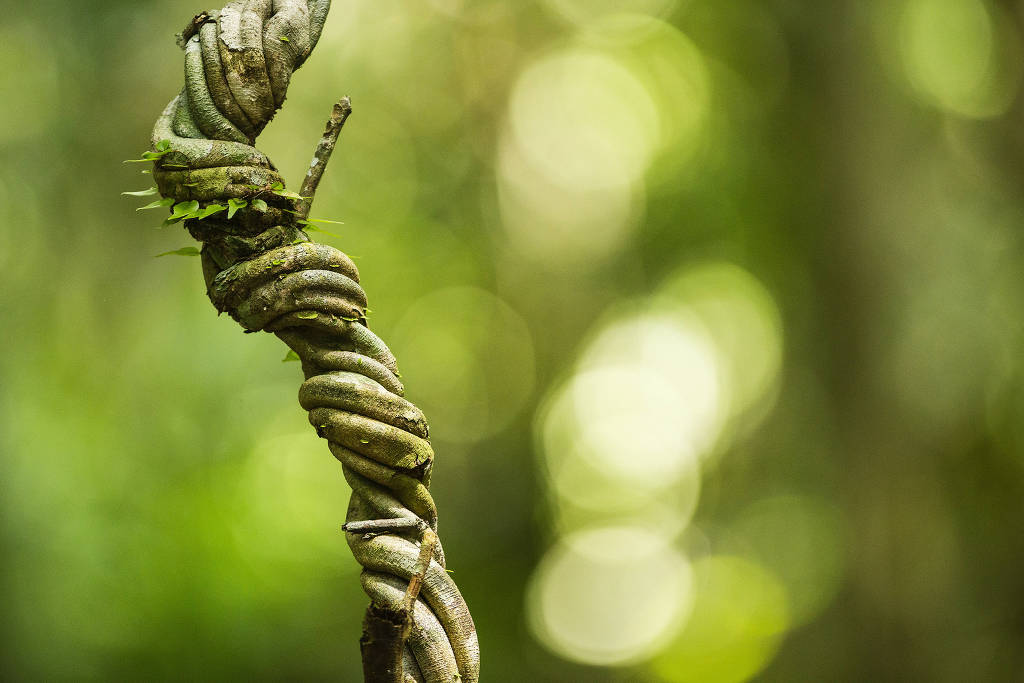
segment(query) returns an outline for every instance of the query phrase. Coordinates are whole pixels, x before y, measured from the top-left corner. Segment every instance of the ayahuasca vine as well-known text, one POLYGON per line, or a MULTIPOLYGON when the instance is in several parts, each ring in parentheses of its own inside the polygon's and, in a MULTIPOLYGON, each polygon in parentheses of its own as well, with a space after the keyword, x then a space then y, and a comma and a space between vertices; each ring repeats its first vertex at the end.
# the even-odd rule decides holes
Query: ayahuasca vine
POLYGON ((155 189, 129 194, 162 196, 144 208, 170 208, 167 224, 182 224, 202 246, 167 253, 200 254, 209 297, 219 312, 226 312, 248 332, 267 331, 277 335, 301 363, 306 378, 298 397, 317 433, 327 441, 353 491, 344 528, 353 554, 363 568, 361 584, 371 599, 362 644, 366 680, 447 682, 479 680, 479 652, 474 623, 458 588, 445 569, 445 557, 436 535, 437 511, 428 489, 434 456, 424 415, 404 397, 394 355, 366 324, 367 301, 352 259, 333 247, 311 241, 306 233, 316 227, 307 216, 315 189, 350 109, 348 98, 337 103, 299 194, 288 191, 271 161, 253 146, 257 137, 283 103, 293 73, 309 56, 322 32, 331 0, 233 0, 220 10, 199 13, 178 37, 185 54, 185 86, 157 119, 150 148, 138 161, 154 163, 155 189))

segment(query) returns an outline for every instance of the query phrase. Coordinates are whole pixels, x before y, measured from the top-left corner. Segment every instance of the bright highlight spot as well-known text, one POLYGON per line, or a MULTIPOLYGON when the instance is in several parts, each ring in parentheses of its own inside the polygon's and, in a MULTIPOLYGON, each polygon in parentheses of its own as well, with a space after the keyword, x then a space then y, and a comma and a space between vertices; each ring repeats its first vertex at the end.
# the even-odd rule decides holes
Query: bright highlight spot
POLYGON ((640 314, 622 318, 599 334, 583 357, 579 372, 561 390, 552 403, 542 425, 544 445, 552 473, 565 474, 562 460, 580 458, 625 489, 641 494, 672 486, 681 476, 696 469, 697 458, 714 443, 719 425, 719 380, 716 351, 705 330, 696 321, 640 314))
MULTIPOLYGON (((655 308, 696 316, 713 341, 723 385, 727 393, 726 417, 732 421, 763 403, 774 389, 782 365, 782 326, 780 314, 772 296, 754 276, 734 264, 719 262, 681 270, 668 279, 655 295, 655 308)), ((758 418, 764 415, 755 411, 751 417, 758 418)))
MULTIPOLYGON (((709 81, 703 56, 681 32, 661 21, 648 16, 643 38, 610 49, 591 32, 580 36, 577 45, 556 51, 530 64, 520 75, 513 89, 496 161, 498 207, 511 246, 531 260, 548 262, 559 267, 590 267, 623 247, 642 219, 648 171, 662 158, 672 167, 691 162, 709 107, 709 81)), ((622 21, 601 24, 605 32, 622 31, 622 21)))
POLYGON ((527 68, 521 76, 510 99, 509 120, 512 135, 529 162, 539 167, 546 176, 564 186, 583 189, 602 189, 636 181, 642 176, 658 142, 659 116, 649 92, 633 73, 617 60, 596 51, 572 49, 545 58, 527 68))
MULTIPOLYGON (((572 375, 544 401, 535 429, 553 493, 553 517, 558 530, 570 534, 551 550, 535 575, 530 601, 531 622, 540 641, 564 657, 596 665, 613 665, 649 659, 666 646, 665 639, 688 609, 690 584, 672 584, 667 566, 686 563, 668 544, 687 529, 699 498, 701 462, 764 413, 782 365, 781 319, 771 296, 753 275, 730 263, 711 263, 679 270, 645 302, 614 305, 582 351, 572 375), (603 531, 576 531, 588 523, 612 525, 603 531), (668 558, 653 564, 637 555, 668 558), (665 611, 682 599, 679 611, 665 611), (649 604, 651 594, 666 596, 649 604)), ((785 586, 767 569, 737 557, 702 559, 703 575, 697 600, 699 623, 656 661, 669 681, 741 681, 756 673, 769 661, 790 621, 785 586)), ((787 577, 813 581, 800 608, 805 615, 825 604, 834 590, 832 566, 823 561, 820 572, 799 574, 793 566, 806 558, 803 543, 780 543, 789 552, 781 566, 787 577)), ((831 531, 817 529, 801 507, 772 507, 771 523, 806 530, 812 538, 830 540, 831 531)))
POLYGON ((773 575, 759 566, 741 558, 729 556, 709 556, 693 564, 695 598, 692 615, 686 626, 673 641, 652 663, 652 668, 665 680, 674 683, 740 683, 753 677, 772 659, 790 623, 784 588, 773 575))
POLYGON ((561 656, 579 662, 596 665, 621 665, 645 659, 665 645, 684 623, 691 605, 692 579, 687 561, 660 537, 642 529, 626 527, 609 527, 572 534, 551 549, 538 566, 528 597, 528 616, 530 625, 539 641, 561 656))
POLYGON ((715 263, 682 270, 660 288, 647 306, 625 305, 610 310, 606 322, 582 350, 575 373, 550 395, 538 415, 537 436, 554 491, 561 500, 586 509, 638 510, 658 492, 673 491, 678 497, 679 519, 688 520, 697 499, 700 462, 763 417, 780 371, 782 355, 781 321, 772 297, 753 276, 733 264, 715 263))
POLYGON ((630 470, 645 469, 644 479, 661 480, 676 475, 714 444, 720 422, 720 397, 721 381, 717 350, 706 329, 694 317, 645 315, 616 322, 597 337, 580 362, 582 371, 575 379, 572 390, 581 446, 601 458, 606 464, 623 470, 623 477, 630 470))
POLYGON ((507 133, 500 143, 499 157, 497 161, 498 201, 503 226, 511 244, 518 253, 532 260, 546 262, 561 269, 572 267, 585 267, 615 252, 634 232, 643 214, 643 190, 623 177, 620 182, 601 189, 559 186, 545 174, 544 170, 528 162, 507 133))
POLYGON ((978 118, 995 116, 1006 111, 1015 90, 1016 80, 1009 81, 1000 73, 999 38, 991 13, 982 0, 908 0, 904 8, 901 24, 900 48, 905 71, 912 86, 922 98, 940 108, 967 117, 978 118))

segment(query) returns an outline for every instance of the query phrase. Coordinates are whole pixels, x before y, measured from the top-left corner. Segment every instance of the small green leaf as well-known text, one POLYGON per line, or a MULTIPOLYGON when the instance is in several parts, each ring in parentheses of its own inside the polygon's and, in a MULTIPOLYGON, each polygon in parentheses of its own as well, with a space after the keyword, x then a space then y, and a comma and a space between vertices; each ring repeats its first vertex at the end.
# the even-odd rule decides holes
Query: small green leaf
POLYGON ((162 149, 158 149, 158 151, 149 151, 143 152, 140 159, 125 160, 125 163, 138 163, 158 160, 171 151, 169 147, 169 141, 168 146, 162 149))
POLYGON ((191 217, 196 219, 201 220, 220 212, 224 211, 228 208, 219 204, 210 204, 192 215, 191 217))
POLYGON ((141 197, 152 196, 158 194, 158 190, 155 186, 144 190, 138 191, 133 191, 123 192, 120 194, 127 196, 141 197))
POLYGON ((159 208, 164 207, 168 207, 174 204, 175 200, 172 198, 165 198, 151 203, 142 207, 137 208, 136 211, 159 208))
POLYGON ((155 145, 155 149, 159 152, 171 151, 170 150, 171 143, 169 139, 162 139, 155 145))
POLYGON ((199 209, 199 202, 194 200, 190 201, 180 202, 173 206, 171 219, 182 219, 190 215, 199 209))
POLYGON ((287 362, 300 361, 299 357, 294 350, 289 350, 289 351, 281 362, 287 362))
POLYGON ((360 439, 360 443, 365 444, 369 444, 370 442, 369 440, 365 439, 360 439))
POLYGON ((193 182, 189 183, 183 183, 182 185, 185 187, 190 187, 190 188, 199 186, 199 182, 193 182))
POLYGON ((231 219, 237 211, 247 206, 248 202, 245 200, 234 198, 228 199, 228 211, 227 218, 231 219))
POLYGON ((340 237, 336 234, 319 227, 312 223, 306 220, 299 220, 298 223, 304 226, 305 229, 312 232, 318 232, 333 236, 334 237, 340 237))
POLYGON ((161 168, 166 169, 189 169, 189 166, 180 164, 163 164, 161 168))
POLYGON ((260 199, 256 199, 252 201, 252 208, 257 211, 265 213, 269 208, 265 200, 260 199))
POLYGON ((166 252, 157 255, 154 257, 160 257, 170 255, 193 256, 200 256, 200 251, 195 247, 186 247, 166 252))
POLYGON ((284 190, 284 185, 282 182, 278 181, 279 182, 276 182, 271 185, 271 189, 276 191, 279 190, 284 190))
POLYGON ((284 36, 279 36, 279 40, 283 42, 290 42, 290 40, 288 37, 284 36))
POLYGON ((276 190, 272 193, 278 196, 291 199, 298 200, 308 199, 308 197, 304 197, 295 192, 286 190, 276 190))
POLYGON ((308 218, 307 220, 312 222, 319 223, 326 223, 340 225, 344 225, 344 222, 326 219, 308 218))
POLYGON ((319 313, 315 311, 304 311, 296 314, 296 317, 302 319, 315 319, 319 317, 319 313))

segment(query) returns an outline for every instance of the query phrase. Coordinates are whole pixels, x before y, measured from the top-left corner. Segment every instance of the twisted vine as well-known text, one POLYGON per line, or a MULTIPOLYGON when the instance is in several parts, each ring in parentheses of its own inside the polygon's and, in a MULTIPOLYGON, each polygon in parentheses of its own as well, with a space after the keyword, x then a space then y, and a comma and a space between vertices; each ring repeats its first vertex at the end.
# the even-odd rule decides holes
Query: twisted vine
MULTIPOLYGON (((219 312, 226 312, 248 332, 267 331, 275 334, 300 357, 305 378, 299 393, 300 403, 340 464, 352 491, 345 529, 350 548, 363 569, 360 582, 372 601, 369 610, 408 616, 399 644, 396 681, 478 681, 479 655, 475 626, 458 588, 446 572, 444 554, 436 538, 437 510, 428 489, 433 458, 425 416, 405 398, 393 353, 366 325, 366 300, 354 262, 337 249, 310 241, 302 226, 308 204, 270 190, 285 183, 269 159, 252 145, 282 104, 293 72, 307 59, 319 39, 331 0, 233 0, 220 10, 200 13, 179 37, 185 53, 185 86, 159 117, 153 132, 156 183, 162 197, 206 207, 233 199, 249 203, 229 218, 222 213, 183 221, 191 235, 202 242, 202 265, 209 296, 219 312)), ((310 173, 318 178, 334 144, 325 136, 310 173)), ((369 645, 364 641, 364 666, 369 645)))

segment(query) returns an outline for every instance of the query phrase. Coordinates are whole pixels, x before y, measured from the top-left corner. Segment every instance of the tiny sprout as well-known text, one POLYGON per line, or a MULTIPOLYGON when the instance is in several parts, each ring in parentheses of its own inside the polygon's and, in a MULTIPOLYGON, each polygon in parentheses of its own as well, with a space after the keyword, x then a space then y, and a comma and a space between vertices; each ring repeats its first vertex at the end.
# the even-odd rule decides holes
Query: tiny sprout
POLYGON ((155 257, 161 257, 169 255, 192 256, 200 256, 200 251, 195 247, 186 247, 170 251, 155 255, 155 257))
POLYGON ((275 189, 272 193, 278 196, 295 200, 301 200, 310 199, 310 197, 304 197, 295 192, 282 189, 275 189))
POLYGON ((155 147, 156 151, 146 151, 142 153, 141 158, 135 159, 125 160, 124 163, 141 163, 149 161, 156 161, 160 159, 165 155, 171 151, 169 140, 160 140, 155 147))
POLYGON ((234 198, 228 199, 228 211, 227 218, 231 219, 237 211, 248 206, 248 202, 245 200, 234 198))
POLYGON ((159 208, 164 207, 168 207, 173 205, 175 200, 172 198, 166 198, 164 199, 158 200, 144 206, 137 208, 136 211, 159 208))
POLYGON ((138 191, 128 191, 120 193, 125 196, 144 197, 148 196, 152 196, 158 194, 158 190, 155 186, 144 190, 138 191))

